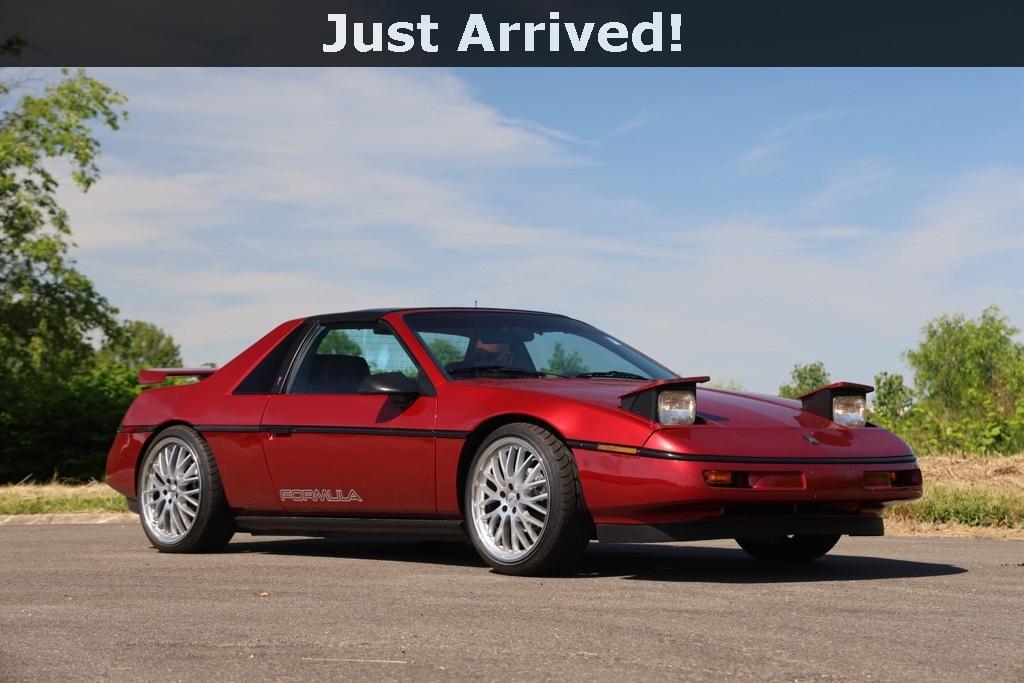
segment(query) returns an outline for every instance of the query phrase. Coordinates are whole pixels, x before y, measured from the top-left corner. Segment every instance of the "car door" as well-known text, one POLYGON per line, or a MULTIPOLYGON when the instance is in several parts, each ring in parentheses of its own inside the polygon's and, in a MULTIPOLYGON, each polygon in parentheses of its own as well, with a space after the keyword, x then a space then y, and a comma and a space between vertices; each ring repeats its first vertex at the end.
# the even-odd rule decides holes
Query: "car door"
POLYGON ((436 513, 434 478, 434 430, 436 400, 428 381, 391 330, 378 324, 327 324, 315 329, 297 356, 282 393, 270 396, 261 422, 264 447, 271 475, 284 509, 289 513, 346 516, 422 516, 436 513), (401 372, 417 381, 422 393, 409 402, 385 395, 359 393, 360 384, 373 374, 401 372))

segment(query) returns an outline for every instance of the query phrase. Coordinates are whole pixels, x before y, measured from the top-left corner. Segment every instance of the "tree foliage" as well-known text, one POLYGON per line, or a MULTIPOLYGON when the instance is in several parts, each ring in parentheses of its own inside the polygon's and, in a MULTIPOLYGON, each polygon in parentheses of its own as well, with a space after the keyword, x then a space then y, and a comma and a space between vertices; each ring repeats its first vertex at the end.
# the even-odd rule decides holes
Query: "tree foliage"
POLYGON ((64 79, 47 87, 41 96, 26 95, 0 117, 0 368, 10 377, 34 374, 52 377, 84 363, 92 353, 91 337, 98 332, 116 335, 115 308, 96 291, 89 279, 76 270, 68 252, 71 246, 69 217, 57 200, 58 178, 55 167, 69 168, 72 181, 84 192, 100 177, 96 161, 101 147, 91 128, 96 122, 117 130, 123 115, 124 96, 80 71, 64 73, 64 79))
MULTIPOLYGON (((123 119, 124 96, 80 71, 66 72, 39 94, 26 94, 0 113, 0 480, 49 477, 56 472, 65 476, 101 476, 103 459, 121 415, 137 391, 133 369, 95 353, 100 339, 124 339, 124 330, 116 323, 116 310, 76 268, 69 254, 72 245, 69 217, 56 198, 60 178, 67 176, 84 192, 98 180, 100 144, 92 129, 97 125, 117 129, 123 119)), ((4 52, 19 49, 19 41, 4 43, 4 52)), ((0 82, 0 95, 11 95, 10 87, 0 82)))
POLYGON ((556 342, 553 348, 552 354, 547 363, 547 367, 543 369, 546 372, 570 376, 589 371, 588 366, 584 363, 580 354, 577 350, 567 354, 561 342, 556 342))
POLYGON ((331 330, 323 339, 317 349, 317 353, 323 355, 341 355, 362 356, 363 352, 359 344, 352 339, 347 333, 342 330, 331 330))
POLYGON ((984 310, 976 320, 960 315, 942 316, 925 324, 918 347, 905 353, 905 357, 914 374, 912 389, 904 384, 901 376, 882 373, 875 378, 879 386, 872 420, 897 431, 919 451, 937 452, 1014 453, 1024 449, 1024 345, 1017 338, 1020 332, 995 306, 984 310))
POLYGON ((779 396, 795 399, 817 388, 830 383, 830 377, 823 362, 814 362, 806 364, 795 364, 791 370, 789 383, 779 386, 779 396))
POLYGON ((875 390, 872 403, 872 419, 876 422, 883 422, 887 424, 894 424, 903 418, 913 405, 914 399, 913 391, 904 382, 903 375, 896 373, 889 373, 884 371, 875 375, 874 382, 875 390))
POLYGON ((979 395, 983 394, 1008 414, 1015 408, 1024 386, 1024 346, 1015 339, 1020 332, 996 306, 984 310, 976 320, 967 319, 964 315, 942 316, 925 325, 919 347, 904 354, 914 372, 914 384, 921 395, 935 402, 937 408, 959 413, 970 413, 976 410, 979 395))
POLYGON ((437 361, 442 367, 446 367, 450 364, 463 361, 465 357, 465 348, 461 349, 454 343, 448 339, 438 338, 433 338, 428 343, 429 349, 437 361))
POLYGON ((99 360, 109 365, 123 366, 135 370, 146 367, 176 367, 182 364, 179 346, 168 333, 154 324, 142 321, 126 320, 120 326, 116 335, 106 339, 98 353, 99 360))

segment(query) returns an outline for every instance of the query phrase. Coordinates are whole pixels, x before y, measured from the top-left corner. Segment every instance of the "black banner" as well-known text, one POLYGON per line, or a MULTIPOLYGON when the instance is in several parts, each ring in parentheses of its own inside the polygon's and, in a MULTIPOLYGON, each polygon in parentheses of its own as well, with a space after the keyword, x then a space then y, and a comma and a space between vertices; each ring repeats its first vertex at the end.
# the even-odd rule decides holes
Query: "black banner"
POLYGON ((1024 65, 1024 2, 1013 0, 660 0, 573 2, 428 2, 359 2, 348 0, 179 0, 172 2, 137 0, 4 0, 0 13, 0 64, 35 66, 244 66, 757 66, 1024 65))

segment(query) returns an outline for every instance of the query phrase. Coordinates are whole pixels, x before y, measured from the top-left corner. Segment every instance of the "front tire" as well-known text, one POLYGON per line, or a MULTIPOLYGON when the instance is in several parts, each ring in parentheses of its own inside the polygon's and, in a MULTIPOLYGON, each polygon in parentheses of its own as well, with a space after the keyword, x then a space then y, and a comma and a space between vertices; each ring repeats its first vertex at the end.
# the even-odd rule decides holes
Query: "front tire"
POLYGON ((840 535, 793 535, 789 536, 742 538, 735 539, 741 548, 754 558, 766 561, 777 562, 809 562, 824 556, 835 546, 841 537, 840 535))
POLYGON ((490 434, 478 450, 469 468, 466 482, 464 506, 467 527, 472 543, 482 558, 498 573, 525 576, 568 572, 576 563, 589 543, 591 526, 572 453, 565 444, 545 429, 529 423, 514 423, 500 428, 490 434))
POLYGON ((160 432, 148 447, 139 471, 138 485, 140 516, 143 528, 152 545, 162 552, 179 553, 211 552, 221 549, 233 537, 234 525, 226 503, 218 469, 208 444, 196 431, 184 426, 174 426, 160 432))

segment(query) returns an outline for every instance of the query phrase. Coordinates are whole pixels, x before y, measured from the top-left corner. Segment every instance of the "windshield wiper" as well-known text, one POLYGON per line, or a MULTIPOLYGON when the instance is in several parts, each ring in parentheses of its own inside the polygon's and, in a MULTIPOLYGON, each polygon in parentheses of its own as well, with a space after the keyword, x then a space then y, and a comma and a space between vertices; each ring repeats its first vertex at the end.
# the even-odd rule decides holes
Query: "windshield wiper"
POLYGON ((606 371, 585 372, 574 375, 575 378, 608 378, 627 379, 646 380, 649 378, 633 373, 615 370, 608 370, 606 371))
POLYGON ((521 368, 498 365, 482 365, 478 366, 471 366, 452 368, 447 371, 454 375, 469 374, 490 373, 505 374, 528 377, 561 376, 556 373, 532 370, 521 368))

